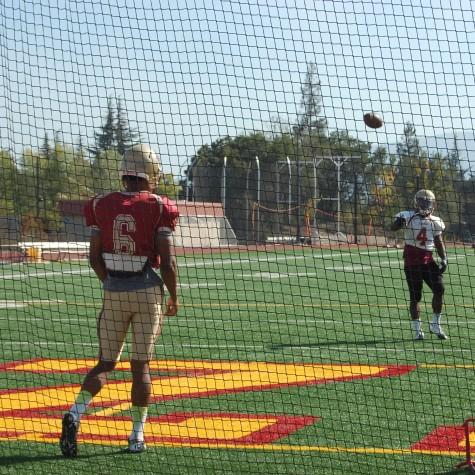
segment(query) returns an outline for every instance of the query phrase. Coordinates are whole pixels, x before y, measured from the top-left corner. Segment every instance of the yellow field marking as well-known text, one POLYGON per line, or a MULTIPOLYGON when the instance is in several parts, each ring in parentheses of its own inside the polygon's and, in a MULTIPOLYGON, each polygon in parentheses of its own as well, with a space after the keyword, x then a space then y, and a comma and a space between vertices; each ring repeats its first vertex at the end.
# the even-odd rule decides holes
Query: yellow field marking
POLYGON ((448 457, 464 457, 461 452, 434 450, 404 449, 394 449, 383 447, 332 447, 317 445, 301 445, 279 444, 254 444, 250 445, 242 444, 226 444, 208 443, 204 444, 186 443, 162 442, 158 445, 165 447, 185 447, 196 448, 219 449, 225 448, 227 449, 250 450, 264 450, 276 452, 311 452, 334 453, 344 453, 370 455, 438 455, 448 457))
MULTIPOLYGON (((238 371, 250 369, 251 362, 210 361, 190 360, 152 360, 149 368, 153 371, 171 372, 201 370, 226 371, 238 371)), ((89 358, 85 359, 47 359, 14 363, 14 371, 40 371, 61 373, 81 370, 88 371, 98 362, 94 359, 89 358)), ((339 376, 354 376, 362 373, 367 374, 368 368, 376 368, 372 373, 380 371, 388 366, 384 365, 377 366, 373 365, 351 365, 351 363, 339 365, 329 364, 312 364, 308 363, 294 364, 258 362, 254 364, 261 368, 268 368, 268 372, 287 371, 291 368, 303 367, 308 375, 309 367, 324 369, 331 368, 334 372, 339 367, 344 369, 346 373, 339 376)), ((419 369, 475 369, 475 364, 442 364, 420 363, 413 365, 419 369)), ((119 361, 116 365, 116 371, 130 371, 130 361, 119 361)), ((320 373, 318 377, 325 377, 325 373, 320 373)), ((331 373, 338 379, 338 373, 331 373)), ((305 371, 300 368, 300 372, 305 371)))
MULTIPOLYGON (((225 393, 231 391, 255 390, 297 384, 311 383, 317 380, 336 380, 348 378, 377 376, 381 372, 388 369, 387 365, 315 364, 297 364, 233 361, 155 360, 150 363, 152 370, 174 372, 179 374, 153 380, 153 396, 159 399, 193 396, 205 397, 209 394, 225 393)), ((173 441, 153 440, 147 445, 167 447, 194 447, 198 448, 304 452, 405 455, 420 454, 462 457, 464 440, 459 442, 460 451, 446 451, 425 449, 370 447, 337 447, 267 443, 244 444, 233 442, 252 434, 258 432, 275 423, 277 418, 246 415, 239 417, 223 414, 218 417, 191 413, 185 420, 158 420, 150 422, 150 435, 159 438, 178 439, 173 441)), ((85 437, 84 443, 123 446, 131 427, 130 417, 106 418, 99 417, 127 411, 130 406, 129 400, 131 388, 131 381, 110 381, 94 401, 105 406, 117 401, 121 403, 96 411, 93 416, 82 418, 81 433, 85 437)), ((71 404, 80 386, 72 385, 65 387, 29 388, 0 395, 0 411, 32 410, 71 404)), ((57 438, 61 428, 61 418, 26 416, 28 417, 0 416, 0 440, 11 440, 13 433, 16 440, 57 443, 57 438)), ((55 372, 84 371, 96 364, 94 359, 69 360, 65 359, 52 359, 22 362, 12 367, 12 371, 48 371, 55 372)), ((449 369, 454 368, 473 369, 475 365, 451 365, 419 364, 418 369, 449 369)), ((129 362, 118 362, 118 369, 129 369, 129 362)), ((475 446, 475 432, 470 437, 475 446)))
MULTIPOLYGON (((151 365, 152 369, 159 369, 173 372, 186 370, 193 371, 205 370, 212 371, 204 374, 188 374, 154 379, 152 383, 152 395, 158 400, 179 397, 196 397, 219 393, 265 388, 277 388, 282 386, 311 383, 317 380, 337 380, 347 378, 376 376, 387 369, 387 365, 303 364, 233 361, 171 361, 153 361, 151 365)), ((0 394, 0 411, 19 410, 28 410, 72 404, 80 385, 73 385, 67 387, 35 388, 19 390, 14 396, 10 393, 0 394)), ((120 403, 112 407, 105 408, 103 413, 108 415, 128 408, 124 401, 128 401, 131 390, 132 381, 110 381, 94 401, 106 405, 116 401, 120 403)), ((44 369, 67 371, 90 368, 95 360, 58 360, 43 360, 21 364, 15 367, 15 372, 21 369, 31 371, 44 369)), ((120 362, 119 368, 129 367, 126 362, 120 362)))
POLYGON ((158 445, 166 447, 187 447, 192 448, 225 449, 254 450, 289 452, 311 452, 334 453, 346 453, 370 455, 386 454, 389 455, 413 455, 417 454, 435 456, 464 457, 461 452, 421 449, 417 449, 365 447, 338 447, 301 445, 279 444, 252 444, 252 445, 228 443, 205 443, 207 444, 191 443, 160 442, 158 445))
MULTIPOLYGON (((151 440, 146 443, 150 447, 181 447, 215 449, 258 450, 280 452, 310 452, 333 453, 348 453, 370 455, 384 454, 391 455, 411 455, 418 454, 456 457, 463 457, 462 451, 421 450, 406 448, 317 446, 307 445, 275 444, 261 444, 257 443, 247 444, 233 442, 265 428, 277 421, 273 419, 263 419, 246 416, 242 418, 233 418, 224 416, 216 417, 191 416, 181 422, 150 422, 148 429, 149 437, 165 437, 182 438, 186 440, 172 442, 151 440), (201 442, 187 442, 191 438, 201 438, 201 442), (215 442, 216 438, 222 441, 215 442)), ((0 440, 12 440, 12 436, 7 433, 14 433, 16 440, 50 443, 57 443, 58 435, 61 431, 61 418, 22 418, 6 417, 0 419, 0 432, 7 435, 0 435, 0 440)), ((132 425, 130 420, 118 419, 91 419, 83 418, 81 422, 80 443, 98 445, 121 446, 125 444, 132 425)))
MULTIPOLYGON (((250 435, 276 423, 277 419, 265 419, 246 415, 242 417, 228 417, 224 414, 217 417, 210 417, 195 415, 191 415, 183 420, 178 422, 157 421, 149 422, 147 432, 150 438, 157 437, 188 439, 202 439, 201 446, 208 441, 222 440, 221 445, 227 441, 234 441, 250 435)), ((45 442, 57 442, 57 436, 61 431, 61 418, 40 418, 28 417, 24 418, 6 417, 0 419, 0 433, 8 435, 0 435, 0 440, 11 440, 13 433, 17 440, 45 442)), ((85 439, 85 443, 102 443, 106 441, 107 445, 121 445, 131 430, 132 424, 130 419, 94 419, 82 418, 80 430, 81 437, 85 439)), ((162 445, 162 442, 152 442, 148 445, 162 445)))
MULTIPOLYGON (((154 437, 169 437, 186 439, 181 442, 177 441, 171 442, 151 440, 147 442, 149 446, 162 447, 188 447, 192 448, 255 450, 287 452, 316 452, 337 453, 407 455, 419 454, 462 457, 462 453, 458 451, 424 450, 406 448, 360 447, 340 447, 281 444, 261 444, 257 443, 245 444, 233 442, 274 424, 277 420, 255 418, 248 416, 241 418, 221 416, 219 418, 195 416, 191 416, 180 422, 150 422, 148 432, 150 439, 154 437), (190 442, 186 440, 200 437, 201 442, 190 442), (214 442, 217 438, 221 442, 214 442)), ((14 433, 17 440, 53 443, 57 443, 58 435, 61 431, 61 418, 22 418, 6 417, 0 419, 0 429, 6 436, 0 435, 0 440, 12 440, 9 432, 14 433)), ((124 444, 131 429, 131 421, 123 419, 91 419, 83 418, 81 422, 81 443, 115 446, 120 446, 124 444)))
MULTIPOLYGON (((164 398, 203 394, 204 397, 209 393, 234 391, 249 388, 269 387, 285 385, 291 385, 319 380, 341 379, 347 377, 367 376, 376 375, 387 368, 383 366, 357 365, 310 365, 276 364, 261 362, 180 362, 175 367, 172 362, 168 361, 168 369, 212 369, 216 371, 225 371, 221 374, 211 374, 195 376, 190 375, 167 378, 163 378, 153 381, 152 388, 153 397, 164 398)), ((117 400, 124 399, 124 393, 129 394, 131 387, 131 382, 124 382, 118 383, 110 382, 103 389, 100 395, 104 400, 117 400)), ((129 405, 125 403, 120 404, 110 407, 98 414, 109 415, 128 409, 129 405)))

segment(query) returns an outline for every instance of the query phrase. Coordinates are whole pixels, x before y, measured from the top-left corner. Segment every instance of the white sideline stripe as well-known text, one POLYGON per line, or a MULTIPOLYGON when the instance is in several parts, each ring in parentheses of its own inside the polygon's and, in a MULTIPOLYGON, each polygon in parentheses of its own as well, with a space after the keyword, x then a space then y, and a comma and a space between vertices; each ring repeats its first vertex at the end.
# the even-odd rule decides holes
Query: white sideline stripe
MULTIPOLYGON (((288 277, 313 277, 321 274, 321 272, 307 272, 304 271, 300 272, 291 273, 283 272, 260 272, 245 274, 240 274, 240 278, 255 278, 276 279, 288 277)), ((317 270, 332 271, 351 271, 356 272, 383 267, 393 263, 401 264, 399 260, 394 260, 390 261, 378 262, 378 265, 371 265, 351 264, 344 266, 331 266, 320 268, 317 270)))
POLYGON ((357 254, 348 252, 340 253, 330 253, 318 255, 317 254, 295 255, 264 256, 251 259, 234 259, 214 260, 212 259, 187 263, 179 263, 179 267, 200 267, 207 266, 214 267, 223 265, 247 263, 270 262, 274 262, 292 260, 304 260, 313 258, 314 260, 330 258, 333 259, 337 259, 344 257, 359 255, 363 255, 367 256, 372 255, 378 255, 382 253, 395 253, 402 252, 402 249, 385 249, 375 251, 369 251, 365 253, 361 252, 357 254))
MULTIPOLYGON (((247 259, 205 260, 189 263, 179 263, 179 267, 200 267, 209 266, 212 268, 233 264, 237 264, 265 262, 273 262, 293 260, 303 260, 312 258, 316 260, 329 258, 334 259, 338 259, 349 256, 355 256, 355 253, 344 253, 338 254, 331 253, 319 255, 290 255, 247 259)), ((5 280, 9 279, 16 280, 23 280, 29 278, 38 278, 58 275, 72 275, 93 274, 92 269, 80 269, 76 270, 47 271, 41 272, 0 274, 0 280, 5 280)), ((340 266, 324 267, 325 270, 365 270, 387 265, 395 261, 390 261, 378 262, 370 265, 354 264, 350 263, 346 266, 340 266)), ((401 252, 401 249, 386 249, 379 251, 370 251, 366 253, 360 253, 356 255, 378 255, 382 253, 396 253, 401 252)), ((453 260, 465 259, 469 256, 465 254, 458 254, 452 257, 449 257, 449 261, 453 260)), ((308 276, 317 274, 301 273, 285 274, 292 276, 308 276)), ((243 274, 243 277, 252 277, 252 274, 243 274)))
MULTIPOLYGON (((213 259, 191 262, 179 262, 179 267, 199 267, 210 266, 213 268, 233 264, 253 263, 262 262, 274 262, 292 260, 302 260, 311 258, 316 259, 325 259, 327 258, 338 259, 342 257, 352 256, 356 253, 329 253, 320 255, 289 255, 275 256, 271 257, 267 256, 259 257, 251 259, 231 259, 217 260, 213 259)), ((93 274, 92 269, 86 269, 65 271, 51 271, 26 273, 6 274, 0 275, 0 279, 25 279, 31 277, 35 278, 53 276, 59 274, 93 274)), ((378 251, 369 251, 366 253, 359 253, 359 255, 372 255, 384 253, 392 253, 401 252, 401 249, 386 249, 378 251)))
POLYGON ((30 305, 42 305, 67 304, 67 302, 63 300, 26 300, 22 301, 10 300, 0 300, 0 309, 23 308, 30 305))
MULTIPOLYGON (((310 351, 315 350, 321 353, 323 350, 346 351, 344 352, 360 353, 383 352, 406 353, 412 351, 416 352, 441 353, 471 353, 472 349, 452 348, 453 347, 445 348, 410 348, 406 347, 402 348, 366 348, 368 347, 354 348, 348 347, 348 343, 344 343, 340 345, 320 347, 318 344, 310 346, 306 345, 285 346, 281 349, 284 353, 289 350, 299 350, 310 351)), ((231 349, 247 351, 250 350, 260 350, 264 352, 273 352, 278 351, 269 347, 279 345, 234 345, 230 344, 224 345, 188 344, 181 343, 180 347, 204 349, 231 349)), ((36 346, 67 346, 76 345, 94 347, 98 347, 98 344, 94 343, 43 341, 12 341, 0 339, 3 345, 9 344, 13 346, 29 345, 36 346)), ((176 344, 157 344, 156 347, 168 348, 169 347, 176 348, 176 344)), ((417 343, 413 342, 414 345, 425 344, 421 342, 417 343)), ((433 340, 436 344, 437 340, 433 340)))
POLYGON ((185 284, 181 283, 176 285, 179 288, 199 288, 218 287, 225 286, 225 284, 224 283, 202 282, 203 283, 189 284, 185 284))
POLYGON ((394 259, 394 260, 387 261, 377 262, 377 265, 359 264, 350 264, 342 266, 338 266, 326 267, 323 269, 330 271, 350 271, 357 272, 372 269, 386 267, 391 264, 398 264, 401 268, 403 263, 399 260, 394 259))
MULTIPOLYGON (((388 265, 395 264, 402 269, 403 267, 403 262, 397 258, 392 260, 382 261, 378 261, 374 264, 356 264, 348 263, 348 265, 336 266, 325 266, 322 268, 318 268, 318 270, 330 271, 361 272, 367 270, 387 268, 388 265)), ((309 272, 303 271, 301 272, 288 273, 286 272, 257 272, 253 273, 239 274, 239 277, 244 278, 252 278, 275 279, 290 277, 312 277, 321 275, 321 272, 309 272)), ((455 256, 451 260, 463 259, 467 256, 455 256)))
MULTIPOLYGON (((235 324, 241 327, 252 325, 257 325, 262 326, 262 323, 282 325, 280 326, 293 325, 312 326, 319 325, 334 326, 338 327, 343 326, 349 326, 353 328, 357 325, 372 325, 376 329, 391 329, 408 328, 408 321, 401 320, 396 322, 392 321, 390 325, 382 325, 374 326, 374 321, 370 320, 358 320, 354 319, 351 323, 347 322, 328 320, 294 319, 280 320, 266 320, 252 321, 230 320, 217 318, 215 319, 199 319, 193 320, 197 325, 203 323, 214 323, 214 326, 209 326, 205 328, 211 330, 215 327, 229 326, 235 324)), ((80 317, 70 316, 59 318, 54 318, 46 319, 42 317, 34 316, 24 316, 22 317, 15 317, 15 321, 33 321, 71 323, 80 322, 91 322, 96 317, 80 317)), ((169 325, 193 329, 197 326, 192 324, 181 325, 179 320, 169 320, 169 325)), ((450 328, 451 325, 460 329, 461 326, 459 321, 452 321, 443 321, 443 326, 450 328)), ((475 321, 469 320, 464 322, 464 326, 468 326, 475 325, 475 321)), ((13 318, 7 316, 5 317, 0 317, 0 321, 8 321, 13 318)), ((356 334, 352 328, 351 333, 356 334)))
POLYGON ((72 270, 50 271, 40 272, 38 271, 30 273, 5 274, 1 275, 0 278, 4 280, 10 279, 15 280, 19 280, 31 278, 39 278, 52 276, 59 275, 72 275, 89 274, 93 274, 92 269, 81 269, 79 270, 72 270))

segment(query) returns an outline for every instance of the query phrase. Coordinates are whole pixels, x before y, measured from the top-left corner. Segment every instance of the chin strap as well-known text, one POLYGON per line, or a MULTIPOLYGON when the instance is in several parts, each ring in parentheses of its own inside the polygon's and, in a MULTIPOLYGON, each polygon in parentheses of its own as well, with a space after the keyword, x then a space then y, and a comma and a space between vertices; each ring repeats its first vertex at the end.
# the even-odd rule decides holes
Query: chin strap
POLYGON ((416 213, 425 218, 426 218, 431 215, 433 210, 432 209, 428 210, 424 210, 418 209, 416 213))

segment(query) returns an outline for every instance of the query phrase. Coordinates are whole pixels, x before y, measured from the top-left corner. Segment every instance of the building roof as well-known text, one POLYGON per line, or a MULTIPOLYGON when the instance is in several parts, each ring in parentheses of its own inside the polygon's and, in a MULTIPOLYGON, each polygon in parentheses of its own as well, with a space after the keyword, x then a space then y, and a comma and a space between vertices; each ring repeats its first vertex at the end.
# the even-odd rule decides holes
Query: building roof
MULTIPOLYGON (((221 202, 193 202, 181 200, 176 202, 181 216, 201 216, 224 217, 224 210, 221 202)), ((59 210, 62 215, 77 216, 83 216, 83 209, 86 201, 80 200, 61 200, 59 203, 59 210)))
POLYGON ((177 205, 181 216, 201 216, 224 217, 224 211, 222 203, 216 202, 199 202, 181 201, 177 201, 177 205))

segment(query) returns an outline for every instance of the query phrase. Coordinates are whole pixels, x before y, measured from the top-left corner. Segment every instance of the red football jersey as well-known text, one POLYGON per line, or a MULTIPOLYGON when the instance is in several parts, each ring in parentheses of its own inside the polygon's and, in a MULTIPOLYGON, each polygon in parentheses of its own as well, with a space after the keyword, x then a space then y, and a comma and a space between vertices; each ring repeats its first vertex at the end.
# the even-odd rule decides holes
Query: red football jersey
POLYGON ((161 197, 146 191, 140 192, 115 192, 94 197, 85 204, 84 211, 87 226, 100 230, 103 246, 103 253, 106 266, 110 269, 130 271, 139 271, 148 259, 154 266, 158 265, 156 251, 154 246, 156 233, 162 231, 174 231, 179 215, 176 204, 165 197, 161 197))

